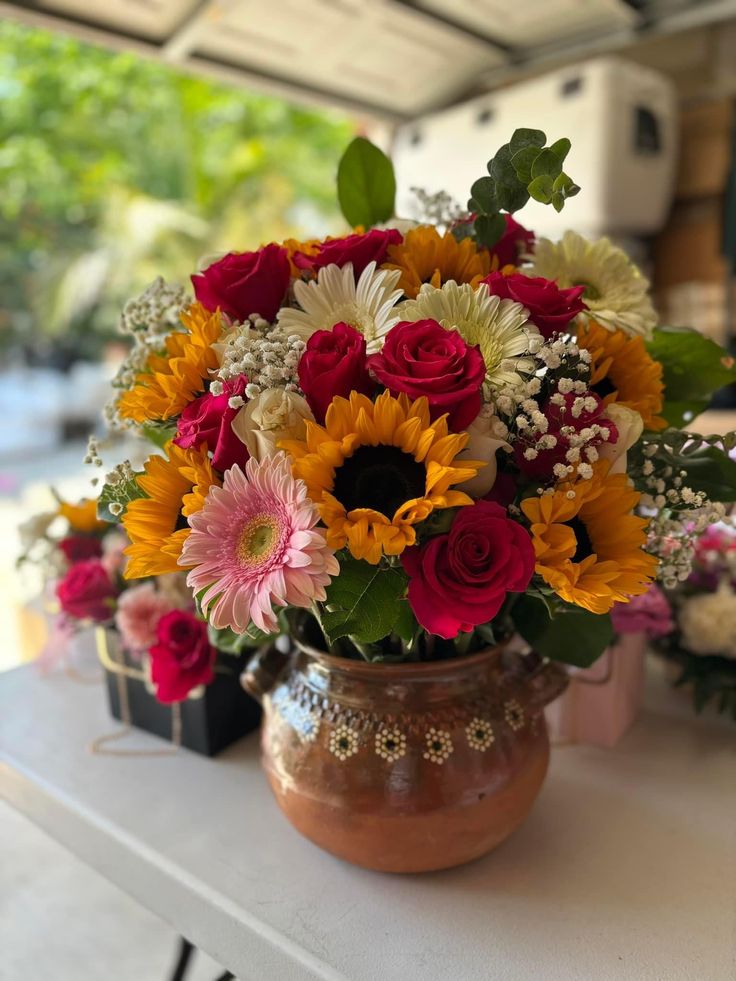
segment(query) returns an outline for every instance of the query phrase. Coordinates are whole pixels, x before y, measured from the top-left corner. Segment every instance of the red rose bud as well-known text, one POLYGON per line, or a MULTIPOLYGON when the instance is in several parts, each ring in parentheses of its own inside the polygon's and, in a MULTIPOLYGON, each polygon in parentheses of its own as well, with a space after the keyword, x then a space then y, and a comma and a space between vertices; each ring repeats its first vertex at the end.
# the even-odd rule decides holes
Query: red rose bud
POLYGON ((293 257, 295 265, 304 270, 318 270, 331 263, 342 267, 351 261, 356 281, 371 261, 379 265, 385 261, 389 245, 399 245, 403 240, 401 233, 395 229, 380 230, 373 229, 364 234, 358 233, 339 238, 327 240, 321 244, 317 253, 312 256, 297 252, 293 257))
POLYGON ((256 313, 268 321, 273 321, 283 301, 290 282, 290 266, 286 249, 272 243, 255 252, 230 253, 208 267, 200 274, 191 277, 197 300, 208 310, 213 311, 219 308, 231 318, 241 321, 256 313))
POLYGON ((508 592, 520 592, 526 589, 534 571, 535 555, 530 536, 520 524, 508 518, 506 511, 496 503, 478 501, 474 505, 461 508, 456 514, 449 532, 429 539, 425 544, 406 549, 402 554, 402 563, 409 577, 408 598, 419 624, 430 632, 446 639, 451 639, 493 619, 499 611, 508 592))
POLYGON ((541 277, 529 277, 519 272, 506 276, 499 272, 494 272, 481 281, 488 285, 490 293, 505 299, 510 299, 522 304, 529 310, 531 320, 545 338, 549 338, 555 333, 563 333, 572 320, 585 308, 582 298, 585 287, 581 286, 564 289, 559 288, 555 282, 541 277))
POLYGON ((298 366, 299 383, 308 404, 318 422, 323 423, 329 404, 336 395, 348 398, 351 390, 370 396, 377 387, 368 374, 366 355, 366 343, 362 334, 346 323, 339 322, 330 330, 317 331, 309 339, 298 366))
POLYGON ((207 625, 190 613, 180 610, 174 610, 161 617, 157 626, 157 642, 148 650, 151 661, 151 674, 158 700, 164 703, 178 702, 186 698, 190 691, 199 685, 209 684, 214 678, 213 666, 217 652, 208 641, 207 625))
POLYGON ((478 347, 469 347, 457 331, 444 329, 436 320, 427 319, 415 322, 400 322, 387 334, 382 351, 369 357, 368 366, 375 378, 394 395, 404 392, 413 400, 423 396, 427 397, 433 420, 444 413, 449 413, 449 427, 455 431, 462 431, 475 419, 481 408, 481 389, 486 373, 485 363, 478 347))
MULTIPOLYGON (((514 458, 519 469, 530 478, 544 482, 554 478, 553 469, 556 464, 568 464, 567 453, 573 448, 574 438, 580 431, 596 424, 608 431, 608 437, 595 436, 585 442, 585 447, 597 447, 604 443, 616 444, 618 437, 618 430, 614 423, 604 415, 606 407, 597 395, 589 391, 580 396, 573 393, 564 394, 562 404, 546 403, 542 410, 548 421, 548 428, 545 434, 537 433, 530 438, 524 438, 523 432, 515 445, 514 458), (593 400, 594 407, 579 411, 577 415, 573 414, 573 406, 577 399, 593 400), (555 437, 556 445, 549 449, 539 449, 537 444, 545 435, 555 437)), ((584 447, 580 452, 578 462, 587 462, 584 447)))
POLYGON ((222 395, 216 396, 208 393, 189 403, 180 416, 177 432, 174 443, 182 448, 199 447, 204 443, 213 454, 212 462, 214 467, 223 472, 236 464, 243 467, 249 458, 248 450, 232 429, 232 422, 240 408, 230 408, 228 404, 229 399, 234 396, 243 396, 247 381, 246 376, 242 375, 235 379, 224 383, 222 395))
POLYGON ((100 558, 103 552, 101 539, 95 536, 83 534, 75 534, 63 538, 58 544, 68 563, 72 564, 92 558, 100 558))
POLYGON ((104 622, 112 617, 117 590, 100 560, 92 558, 74 563, 57 586, 56 595, 63 611, 73 618, 83 620, 89 619, 98 622, 104 622))
POLYGON ((500 240, 490 248, 491 257, 496 259, 498 268, 502 269, 505 265, 517 265, 521 256, 532 250, 535 240, 534 232, 526 229, 509 214, 504 214, 506 229, 500 240))

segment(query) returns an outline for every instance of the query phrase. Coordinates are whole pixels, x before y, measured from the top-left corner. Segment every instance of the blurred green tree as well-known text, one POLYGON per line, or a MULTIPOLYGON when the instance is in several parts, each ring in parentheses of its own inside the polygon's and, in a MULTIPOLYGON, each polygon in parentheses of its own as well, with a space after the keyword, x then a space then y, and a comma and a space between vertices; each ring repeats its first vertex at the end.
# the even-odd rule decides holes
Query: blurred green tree
POLYGON ((113 333, 120 305, 159 273, 170 279, 183 279, 206 252, 257 247, 264 240, 323 233, 339 227, 334 185, 337 162, 355 127, 341 114, 298 107, 280 99, 181 74, 167 66, 125 53, 115 53, 63 36, 0 21, 0 346, 19 341, 36 344, 39 336, 54 336, 78 352, 93 353, 103 338, 113 333))

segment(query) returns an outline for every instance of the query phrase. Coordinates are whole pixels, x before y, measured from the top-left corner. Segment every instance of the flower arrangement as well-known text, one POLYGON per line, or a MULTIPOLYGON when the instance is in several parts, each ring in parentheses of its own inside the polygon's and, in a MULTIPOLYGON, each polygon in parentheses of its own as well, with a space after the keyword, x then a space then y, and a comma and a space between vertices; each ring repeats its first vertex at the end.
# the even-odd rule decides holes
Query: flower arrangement
MULTIPOLYGON (((372 661, 422 661, 471 653, 517 630, 541 655, 586 666, 606 648, 612 636, 611 608, 645 593, 658 576, 667 587, 688 577, 696 533, 724 516, 724 503, 736 499, 736 464, 727 457, 735 437, 701 439, 680 429, 720 386, 736 379, 734 364, 718 346, 694 332, 657 327, 646 280, 620 249, 604 239, 594 244, 569 231, 559 244, 538 239, 511 216, 532 197, 560 209, 579 189, 562 170, 570 141, 552 143, 537 130, 517 130, 473 186, 466 211, 424 194, 427 222, 401 222, 393 216, 395 183, 390 161, 366 139, 353 140, 340 163, 337 194, 353 233, 320 241, 274 243, 215 259, 192 276, 193 295, 159 280, 123 311, 122 329, 133 341, 106 414, 111 427, 137 430, 157 445, 141 471, 124 462, 107 475, 100 496, 100 516, 119 523, 129 540, 123 577, 138 584, 118 599, 118 627, 152 657, 160 694, 184 690, 169 684, 169 661, 158 650, 180 639, 198 653, 214 647, 236 651, 282 633, 307 635, 335 655, 372 661), (163 609, 160 582, 183 570, 200 620, 183 625, 163 609)), ((183 684, 207 680, 204 666, 183 684)), ((88 459, 100 463, 96 443, 88 459)))

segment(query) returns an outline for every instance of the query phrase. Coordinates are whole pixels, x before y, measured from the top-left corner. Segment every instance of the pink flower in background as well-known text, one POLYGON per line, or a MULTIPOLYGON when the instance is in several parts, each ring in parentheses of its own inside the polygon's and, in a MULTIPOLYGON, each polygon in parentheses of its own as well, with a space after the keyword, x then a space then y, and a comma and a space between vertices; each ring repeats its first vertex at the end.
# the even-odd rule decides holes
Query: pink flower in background
POLYGON ((131 588, 122 593, 118 601, 118 607, 115 616, 115 623, 121 635, 124 647, 134 656, 141 656, 156 642, 158 624, 162 617, 174 608, 171 599, 157 591, 153 583, 148 582, 131 588))
POLYGON ((106 533, 102 543, 103 551, 101 561, 109 576, 113 578, 118 575, 122 575, 127 561, 124 551, 130 544, 130 542, 126 535, 116 531, 106 533))
POLYGON ((500 269, 507 265, 518 265, 520 256, 532 250, 535 240, 535 234, 527 229, 519 223, 509 214, 505 214, 506 230, 501 238, 490 250, 492 256, 496 258, 500 269))
POLYGON ((315 600, 325 601, 325 588, 340 569, 332 549, 327 546, 324 531, 316 527, 320 516, 308 497, 305 482, 293 479, 289 458, 282 451, 259 462, 251 457, 243 472, 237 465, 225 473, 223 488, 212 487, 201 510, 188 518, 192 531, 184 543, 180 564, 191 568, 186 581, 200 599, 202 610, 215 628, 229 627, 238 632, 246 630, 251 621, 261 630, 271 634, 279 628, 273 607, 287 605, 306 608, 315 600))
POLYGON ((58 544, 67 561, 71 564, 88 559, 102 557, 102 543, 100 538, 90 535, 74 534, 61 539, 58 544))
POLYGON ((627 603, 615 603, 611 612, 614 629, 618 634, 629 634, 643 632, 652 637, 661 637, 670 633, 674 628, 671 608, 664 594, 658 586, 652 584, 646 593, 634 597, 627 603))
POLYGON ((56 594, 63 611, 73 618, 83 620, 90 619, 97 622, 103 622, 112 618, 117 590, 101 561, 95 558, 74 563, 56 587, 56 594))

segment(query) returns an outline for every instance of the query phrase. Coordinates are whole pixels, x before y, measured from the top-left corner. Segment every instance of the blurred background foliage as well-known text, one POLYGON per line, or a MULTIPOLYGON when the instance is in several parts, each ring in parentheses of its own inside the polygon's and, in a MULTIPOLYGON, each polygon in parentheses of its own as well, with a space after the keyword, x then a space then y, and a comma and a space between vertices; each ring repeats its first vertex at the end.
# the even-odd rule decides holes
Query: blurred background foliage
POLYGON ((169 280, 185 280, 203 254, 256 247, 264 241, 291 236, 321 235, 340 227, 334 190, 337 161, 356 126, 340 113, 305 109, 275 98, 180 73, 132 54, 115 53, 60 36, 4 21, 0 29, 0 349, 62 366, 79 357, 97 357, 105 340, 113 337, 121 305, 160 273, 169 280))

